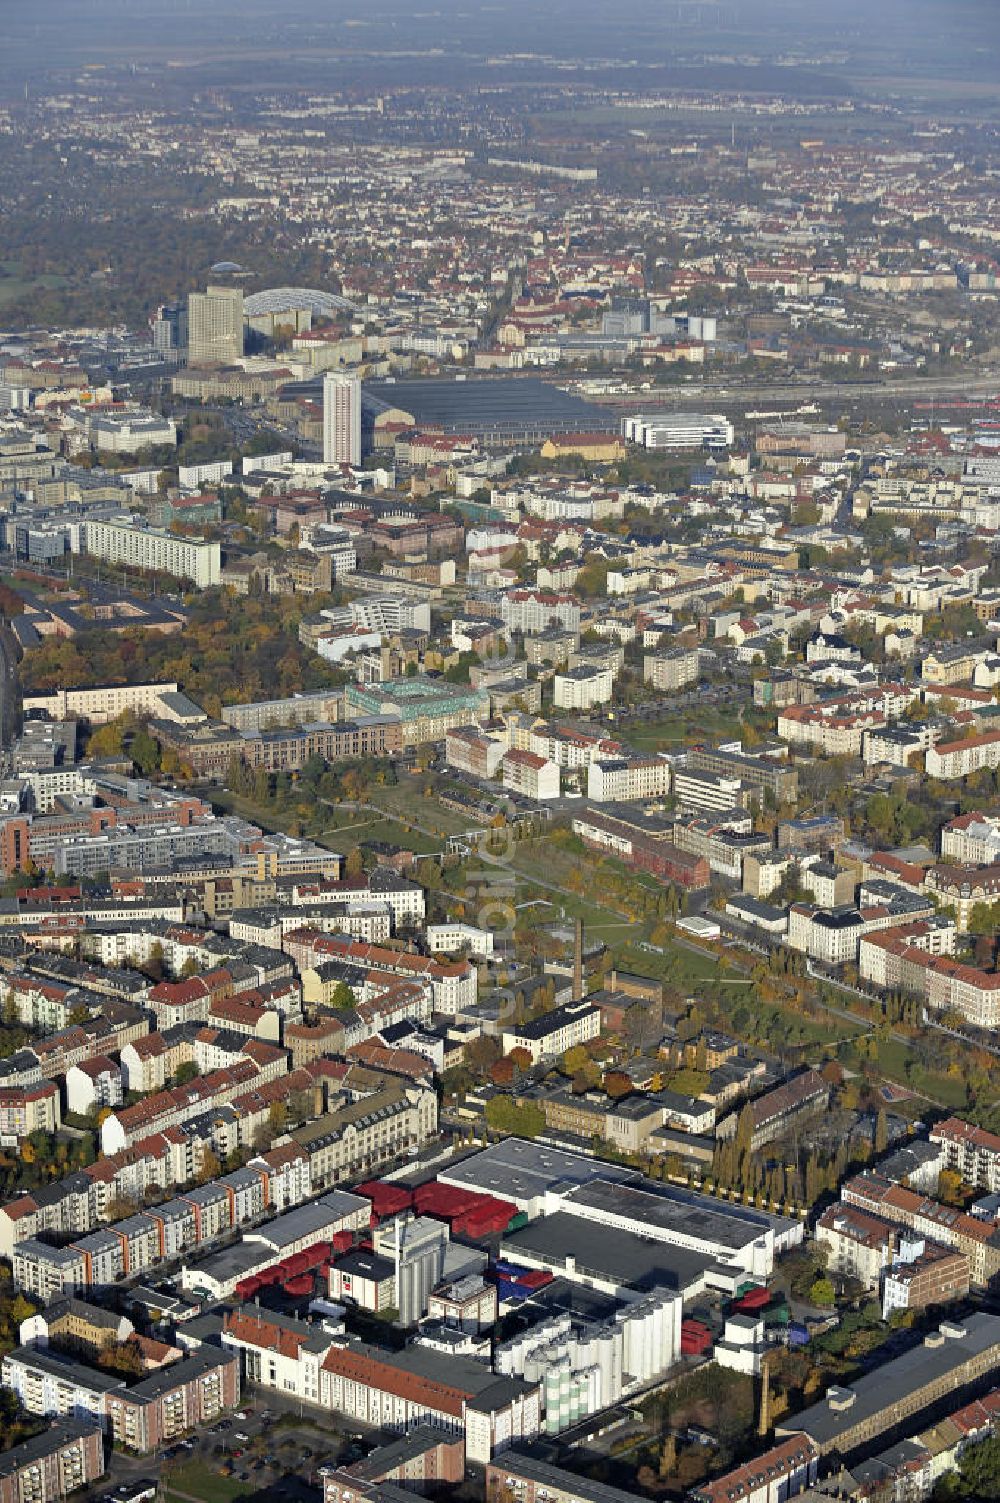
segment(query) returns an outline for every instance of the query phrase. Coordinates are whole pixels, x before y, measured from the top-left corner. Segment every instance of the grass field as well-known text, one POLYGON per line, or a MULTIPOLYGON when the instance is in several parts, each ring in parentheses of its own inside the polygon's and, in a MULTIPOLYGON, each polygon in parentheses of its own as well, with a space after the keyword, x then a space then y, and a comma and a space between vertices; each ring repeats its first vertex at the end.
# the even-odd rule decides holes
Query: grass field
POLYGON ((34 291, 59 288, 67 285, 66 278, 54 275, 50 275, 34 278, 21 276, 22 269, 19 262, 0 262, 0 306, 15 302, 29 295, 34 291))
POLYGON ((441 847, 441 840, 424 834, 395 820, 368 815, 359 812, 341 824, 336 822, 323 831, 319 838, 320 843, 332 850, 346 854, 359 844, 375 841, 396 845, 419 855, 437 853, 441 847))
POLYGON ((366 793, 366 800, 388 814, 405 822, 414 821, 425 828, 440 831, 443 836, 462 833, 474 823, 469 816, 444 806, 434 794, 424 798, 422 790, 424 786, 433 786, 434 780, 418 778, 402 780, 398 785, 377 787, 366 793))
POLYGON ((737 739, 741 734, 742 724, 738 713, 699 706, 687 715, 681 713, 653 722, 641 722, 630 726, 610 727, 610 734, 642 751, 652 751, 679 744, 689 745, 700 740, 713 741, 723 739, 737 739))
POLYGON ((193 1497, 205 1500, 205 1503, 234 1503, 235 1499, 251 1494, 255 1489, 254 1484, 223 1476, 202 1461, 192 1460, 172 1468, 164 1474, 161 1491, 163 1498, 180 1497, 193 1497))
POLYGON ((898 1040, 890 1039, 880 1043, 878 1051, 879 1065, 886 1077, 950 1108, 961 1109, 966 1105, 966 1092, 962 1078, 950 1076, 943 1072, 930 1071, 917 1064, 907 1073, 906 1064, 909 1057, 908 1045, 898 1040))

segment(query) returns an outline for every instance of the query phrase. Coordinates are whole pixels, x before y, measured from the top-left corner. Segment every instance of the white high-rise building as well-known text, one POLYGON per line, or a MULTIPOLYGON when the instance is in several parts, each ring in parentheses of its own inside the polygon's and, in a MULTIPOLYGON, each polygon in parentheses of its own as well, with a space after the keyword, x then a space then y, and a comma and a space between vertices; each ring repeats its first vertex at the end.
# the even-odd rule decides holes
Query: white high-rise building
POLYGON ((323 396, 324 429, 323 458, 325 464, 345 464, 356 466, 361 463, 361 383, 358 377, 329 372, 324 375, 323 396))

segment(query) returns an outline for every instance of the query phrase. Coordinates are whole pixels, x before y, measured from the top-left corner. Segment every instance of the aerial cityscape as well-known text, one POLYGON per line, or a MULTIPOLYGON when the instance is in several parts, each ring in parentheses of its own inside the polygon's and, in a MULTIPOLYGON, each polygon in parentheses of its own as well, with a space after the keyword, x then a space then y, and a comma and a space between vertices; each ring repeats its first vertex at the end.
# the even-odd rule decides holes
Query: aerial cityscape
POLYGON ((4 12, 0 59, 0 1503, 734 1503, 982 1503, 1000 1497, 1000 6, 993 0, 648 0, 360 7, 347 0, 44 0, 4 12))

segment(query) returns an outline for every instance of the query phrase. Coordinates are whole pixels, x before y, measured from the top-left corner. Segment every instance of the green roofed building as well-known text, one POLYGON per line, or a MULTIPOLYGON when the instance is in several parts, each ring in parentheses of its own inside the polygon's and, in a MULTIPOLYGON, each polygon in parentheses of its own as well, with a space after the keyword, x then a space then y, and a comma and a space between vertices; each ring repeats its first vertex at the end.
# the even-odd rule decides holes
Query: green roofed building
POLYGON ((475 723, 489 714, 489 693, 466 685, 455 685, 443 680, 418 675, 411 678, 402 678, 371 685, 350 684, 346 692, 348 714, 375 715, 398 715, 401 721, 403 747, 410 747, 444 739, 450 729, 475 723))

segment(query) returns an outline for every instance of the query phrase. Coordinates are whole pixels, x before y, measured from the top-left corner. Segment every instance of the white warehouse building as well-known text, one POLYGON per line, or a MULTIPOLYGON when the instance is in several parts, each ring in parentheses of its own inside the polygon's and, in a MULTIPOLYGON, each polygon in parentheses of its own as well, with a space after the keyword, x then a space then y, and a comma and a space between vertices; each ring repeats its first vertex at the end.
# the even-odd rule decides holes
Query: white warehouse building
POLYGON ((699 448, 728 449, 734 441, 734 427, 723 414, 675 413, 640 414, 623 419, 623 433, 626 440, 648 449, 682 450, 699 448))

